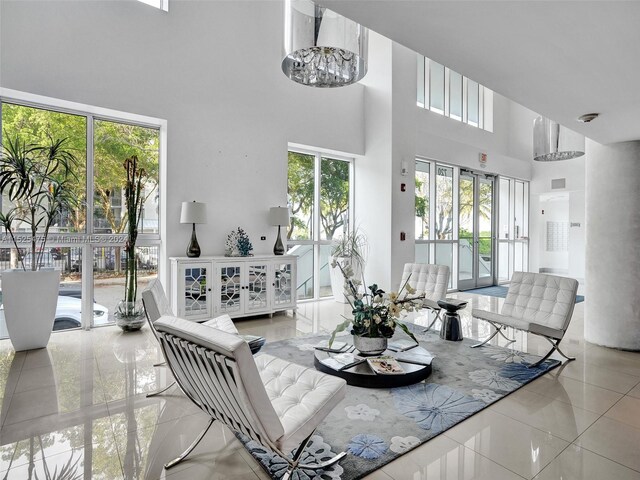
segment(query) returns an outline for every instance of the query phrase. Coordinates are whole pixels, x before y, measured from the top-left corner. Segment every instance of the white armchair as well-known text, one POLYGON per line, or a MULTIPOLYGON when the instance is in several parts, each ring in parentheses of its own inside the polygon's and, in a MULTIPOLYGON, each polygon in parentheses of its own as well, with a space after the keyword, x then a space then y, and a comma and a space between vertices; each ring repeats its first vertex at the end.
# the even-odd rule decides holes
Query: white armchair
POLYGON ((436 301, 445 299, 449 283, 450 270, 448 266, 431 264, 415 263, 405 263, 400 287, 408 281, 408 285, 415 289, 418 294, 425 293, 425 298, 423 302, 423 308, 433 311, 435 315, 433 320, 425 330, 425 332, 432 328, 432 327, 439 318, 442 309, 436 301))
POLYGON ((559 349, 559 345, 569 325, 574 309, 578 285, 578 281, 574 279, 546 274, 519 272, 514 272, 511 281, 506 298, 500 313, 495 313, 477 309, 472 310, 473 317, 487 321, 497 330, 483 342, 472 346, 473 348, 483 346, 499 333, 504 336, 502 329, 507 326, 539 335, 551 343, 552 349, 539 361, 529 367, 535 367, 545 361, 556 350, 569 361, 576 359, 566 355, 559 349))
POLYGON ((303 451, 317 427, 346 395, 346 381, 266 354, 253 357, 247 344, 243 339, 208 326, 169 316, 163 316, 154 323, 167 362, 182 390, 194 403, 211 417, 205 429, 185 452, 164 466, 168 469, 184 460, 204 436, 214 421, 218 420, 235 432, 239 432, 275 452, 290 464, 284 478, 288 478, 295 468, 315 469, 326 468, 345 457, 345 451, 322 464, 304 465, 299 464, 303 451), (287 454, 296 449, 291 459, 287 454))

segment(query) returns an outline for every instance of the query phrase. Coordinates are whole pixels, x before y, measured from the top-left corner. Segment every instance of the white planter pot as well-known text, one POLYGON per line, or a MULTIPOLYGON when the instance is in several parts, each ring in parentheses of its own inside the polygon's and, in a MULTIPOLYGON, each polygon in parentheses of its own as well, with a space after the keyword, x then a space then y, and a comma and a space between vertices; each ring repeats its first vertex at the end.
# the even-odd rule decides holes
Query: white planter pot
MULTIPOLYGON (((332 291, 335 301, 341 303, 349 303, 345 295, 344 296, 345 286, 345 280, 340 269, 337 267, 330 267, 330 276, 332 291)), ((340 257, 335 260, 344 268, 350 264, 351 262, 350 258, 344 257, 340 257)), ((354 267, 352 267, 354 271, 354 277, 360 279, 361 277, 361 270, 358 265, 354 267)), ((334 257, 330 257, 330 264, 333 263, 334 257)))
POLYGON ((16 351, 43 348, 47 346, 52 330, 55 318, 60 280, 60 271, 31 271, 14 270, 2 272, 2 297, 6 324, 10 339, 16 351))

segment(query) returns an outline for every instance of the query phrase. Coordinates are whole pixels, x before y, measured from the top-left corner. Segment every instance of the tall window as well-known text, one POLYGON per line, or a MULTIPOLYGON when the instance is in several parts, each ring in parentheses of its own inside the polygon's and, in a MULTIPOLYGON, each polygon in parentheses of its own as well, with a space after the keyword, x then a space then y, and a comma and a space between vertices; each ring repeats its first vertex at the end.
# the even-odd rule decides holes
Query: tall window
MULTIPOLYGON (((0 98, 3 143, 17 137, 28 143, 45 144, 49 138, 64 139, 77 160, 71 187, 74 197, 79 200, 72 210, 63 212, 49 234, 49 239, 42 257, 43 266, 61 269, 62 277, 54 330, 112 324, 116 305, 124 297, 124 272, 127 213, 124 207, 123 188, 126 177, 124 160, 136 154, 140 166, 147 172, 147 180, 143 187, 144 203, 139 231, 137 258, 139 270, 139 290, 157 275, 160 238, 159 222, 160 214, 159 158, 160 154, 160 125, 136 123, 131 120, 134 115, 122 114, 128 118, 117 119, 113 112, 106 112, 107 118, 77 110, 57 108, 27 102, 20 99, 0 98)), ((25 260, 30 261, 27 251, 28 241, 17 252, 9 237, 3 234, 0 243, 0 266, 2 270, 15 266, 20 255, 25 255, 25 260)), ((6 196, 0 199, 3 213, 11 206, 6 196)), ((4 322, 0 318, 0 337, 7 336, 4 322)), ((27 229, 17 225, 19 231, 27 229)))
POLYGON ((330 284, 329 261, 332 240, 350 228, 352 197, 351 179, 352 175, 352 159, 338 158, 317 152, 291 150, 288 154, 288 201, 291 213, 291 221, 287 234, 289 253, 298 256, 298 299, 320 298, 332 295, 330 284))
POLYGON ((438 63, 418 54, 417 63, 417 105, 433 112, 493 133, 493 91, 462 75, 438 63))

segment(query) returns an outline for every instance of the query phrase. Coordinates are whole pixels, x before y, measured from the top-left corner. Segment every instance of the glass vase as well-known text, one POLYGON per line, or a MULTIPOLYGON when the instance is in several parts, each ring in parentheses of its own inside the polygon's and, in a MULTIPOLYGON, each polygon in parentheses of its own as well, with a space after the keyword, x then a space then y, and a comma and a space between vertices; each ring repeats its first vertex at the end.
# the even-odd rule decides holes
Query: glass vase
POLYGON ((146 321, 146 317, 144 307, 141 300, 137 300, 134 302, 128 302, 123 300, 118 303, 114 315, 116 321, 116 325, 126 332, 140 330, 146 321))

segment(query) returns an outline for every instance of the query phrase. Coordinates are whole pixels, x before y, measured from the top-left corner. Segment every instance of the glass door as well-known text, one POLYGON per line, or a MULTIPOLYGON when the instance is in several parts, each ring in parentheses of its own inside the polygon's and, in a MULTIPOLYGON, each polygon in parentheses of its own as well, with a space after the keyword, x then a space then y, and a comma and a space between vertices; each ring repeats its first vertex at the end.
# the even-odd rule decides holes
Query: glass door
POLYGON ((494 177, 461 170, 459 178, 458 231, 458 289, 463 290, 492 285, 494 284, 494 250, 495 246, 494 217, 494 177))

